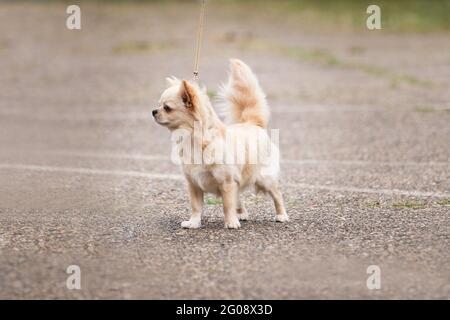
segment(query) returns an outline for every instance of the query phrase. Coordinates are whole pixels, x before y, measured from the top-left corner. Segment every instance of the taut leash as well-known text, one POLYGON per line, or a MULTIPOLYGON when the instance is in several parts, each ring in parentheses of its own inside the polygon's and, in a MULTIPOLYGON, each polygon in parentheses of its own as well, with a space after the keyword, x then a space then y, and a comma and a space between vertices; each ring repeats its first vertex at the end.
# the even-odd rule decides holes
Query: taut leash
POLYGON ((194 76, 194 81, 198 81, 199 71, 199 66, 201 49, 202 43, 204 24, 206 9, 206 0, 202 0, 201 12, 200 15, 198 27, 197 37, 197 41, 195 53, 195 61, 193 74, 194 76))

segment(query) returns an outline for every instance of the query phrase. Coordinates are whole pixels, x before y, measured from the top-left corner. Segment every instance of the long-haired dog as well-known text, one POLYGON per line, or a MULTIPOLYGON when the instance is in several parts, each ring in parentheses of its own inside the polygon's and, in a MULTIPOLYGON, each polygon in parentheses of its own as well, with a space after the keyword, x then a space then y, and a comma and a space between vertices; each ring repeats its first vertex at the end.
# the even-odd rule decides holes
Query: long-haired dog
POLYGON ((247 188, 252 187, 257 191, 268 193, 274 201, 276 212, 276 221, 287 222, 288 218, 278 183, 279 163, 279 151, 267 134, 267 128, 270 112, 265 96, 256 77, 250 68, 240 60, 232 59, 230 63, 231 70, 227 84, 221 88, 220 95, 225 105, 226 122, 222 122, 214 110, 209 98, 204 89, 193 83, 175 78, 166 78, 168 87, 161 96, 158 108, 152 111, 153 117, 157 123, 168 128, 177 139, 173 139, 178 148, 184 142, 184 146, 176 150, 188 185, 192 211, 190 219, 181 223, 182 228, 200 228, 201 220, 204 193, 213 193, 222 197, 225 228, 240 228, 240 220, 248 220, 248 213, 239 195, 247 188), (264 146, 270 147, 270 155, 264 159, 258 156, 263 153, 264 146), (175 134, 182 132, 183 140, 175 134), (196 158, 197 152, 201 154, 199 162, 196 158), (257 149, 257 159, 252 157, 257 149), (214 158, 205 159, 214 153, 214 158), (236 161, 235 155, 242 161, 236 161), (185 148, 187 140, 189 148, 185 148))

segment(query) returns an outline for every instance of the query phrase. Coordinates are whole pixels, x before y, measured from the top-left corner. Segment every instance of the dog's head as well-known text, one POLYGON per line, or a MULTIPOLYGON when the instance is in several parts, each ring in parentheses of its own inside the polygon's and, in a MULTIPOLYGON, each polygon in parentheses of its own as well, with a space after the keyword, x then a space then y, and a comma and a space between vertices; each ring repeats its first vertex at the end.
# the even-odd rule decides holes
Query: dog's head
POLYGON ((156 122, 161 125, 166 127, 170 130, 174 130, 180 128, 192 128, 195 121, 199 121, 201 116, 202 92, 196 84, 192 84, 185 80, 180 80, 173 77, 166 79, 168 87, 162 94, 160 99, 158 108, 153 110, 152 114, 156 122))

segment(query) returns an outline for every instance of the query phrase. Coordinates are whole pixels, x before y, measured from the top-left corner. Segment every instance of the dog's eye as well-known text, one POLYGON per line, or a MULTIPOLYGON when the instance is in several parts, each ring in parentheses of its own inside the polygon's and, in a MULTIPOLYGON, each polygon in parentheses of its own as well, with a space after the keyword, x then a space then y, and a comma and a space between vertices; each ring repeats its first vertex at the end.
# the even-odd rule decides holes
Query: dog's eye
POLYGON ((169 112, 173 109, 167 105, 164 105, 163 107, 166 112, 169 112))

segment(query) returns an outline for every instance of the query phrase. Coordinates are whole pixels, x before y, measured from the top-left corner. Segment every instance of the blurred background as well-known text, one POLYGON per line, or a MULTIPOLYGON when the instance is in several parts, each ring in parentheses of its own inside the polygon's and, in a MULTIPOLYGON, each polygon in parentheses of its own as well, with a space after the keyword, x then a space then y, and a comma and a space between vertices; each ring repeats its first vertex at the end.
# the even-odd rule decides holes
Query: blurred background
POLYGON ((450 149, 450 1, 357 1, 267 0, 253 1, 207 0, 207 12, 200 66, 200 82, 206 85, 212 99, 227 76, 228 58, 237 57, 248 63, 259 77, 272 109, 271 128, 280 129, 284 196, 292 222, 282 226, 272 223, 273 209, 269 200, 249 195, 247 201, 252 220, 234 233, 222 229, 221 201, 207 197, 205 204, 205 228, 196 233, 180 229, 179 224, 189 216, 188 198, 181 181, 172 178, 179 170, 168 160, 171 148, 169 132, 153 123, 150 114, 165 87, 165 76, 192 79, 200 1, 0 1, 0 298, 427 298, 448 298, 449 261, 450 149), (376 263, 382 267, 384 291, 370 291, 365 287, 367 265, 376 263), (65 267, 70 264, 80 264, 84 277, 82 291, 67 291, 65 267), (81 30, 66 29, 67 6, 74 4, 81 7, 81 30), (382 30, 367 30, 367 8, 372 3, 380 6, 382 30))
MULTIPOLYGON (((211 97, 216 93, 219 82, 225 81, 229 57, 239 57, 255 68, 272 105, 290 108, 318 105, 373 106, 392 108, 408 107, 413 111, 423 112, 448 108, 449 54, 449 1, 380 1, 382 30, 370 30, 366 28, 368 1, 214 1, 208 1, 207 18, 201 62, 201 81, 208 87, 211 97)), ((192 75, 195 43, 200 5, 199 1, 27 1, 1 2, 1 26, 0 53, 2 98, 0 107, 2 115, 12 121, 15 114, 44 118, 48 121, 53 118, 87 117, 88 113, 118 115, 124 112, 135 120, 155 105, 164 86, 164 78, 169 75, 190 79, 192 75), (65 26, 67 5, 81 4, 82 30, 68 30, 65 26)), ((39 129, 18 133, 3 126, 2 141, 14 145, 32 142, 35 147, 85 146, 96 148, 98 140, 90 139, 88 132, 80 132, 83 138, 71 134, 55 137, 50 130, 43 132, 39 129)), ((109 148, 116 147, 141 151, 150 131, 118 140, 107 131, 103 141, 109 148)), ((319 150, 317 145, 315 150, 303 149, 301 156, 339 157, 338 150, 319 150)), ((426 152, 413 155, 419 158, 427 158, 426 152)), ((360 149, 356 157, 368 157, 360 149)))

